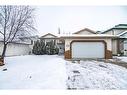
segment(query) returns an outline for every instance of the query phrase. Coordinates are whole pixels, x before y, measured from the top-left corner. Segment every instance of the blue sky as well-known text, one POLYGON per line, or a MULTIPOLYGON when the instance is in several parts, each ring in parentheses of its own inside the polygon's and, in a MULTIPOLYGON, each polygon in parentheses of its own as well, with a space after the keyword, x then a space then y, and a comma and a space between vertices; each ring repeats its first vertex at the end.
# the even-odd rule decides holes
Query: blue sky
POLYGON ((61 33, 72 33, 84 28, 89 28, 96 31, 102 31, 112 27, 118 24, 123 23, 127 23, 127 6, 37 6, 36 13, 36 23, 39 34, 42 35, 49 32, 50 33, 58 33, 58 27, 60 27, 61 33))

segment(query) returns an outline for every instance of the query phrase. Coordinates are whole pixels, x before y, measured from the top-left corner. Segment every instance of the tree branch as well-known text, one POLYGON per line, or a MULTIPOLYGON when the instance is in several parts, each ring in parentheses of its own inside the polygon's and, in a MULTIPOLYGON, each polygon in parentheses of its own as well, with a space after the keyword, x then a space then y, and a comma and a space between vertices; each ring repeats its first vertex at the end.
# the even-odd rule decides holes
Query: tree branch
POLYGON ((0 31, 0 32, 3 36, 5 34, 0 31))

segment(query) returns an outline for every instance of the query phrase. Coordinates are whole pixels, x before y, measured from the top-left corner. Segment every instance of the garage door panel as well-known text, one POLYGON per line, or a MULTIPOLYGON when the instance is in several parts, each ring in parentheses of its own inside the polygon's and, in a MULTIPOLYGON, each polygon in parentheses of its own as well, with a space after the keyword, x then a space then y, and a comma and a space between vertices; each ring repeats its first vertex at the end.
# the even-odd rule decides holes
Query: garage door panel
POLYGON ((104 54, 105 56, 104 51, 105 51, 104 48, 104 43, 102 42, 73 42, 72 45, 72 58, 104 58, 104 54))

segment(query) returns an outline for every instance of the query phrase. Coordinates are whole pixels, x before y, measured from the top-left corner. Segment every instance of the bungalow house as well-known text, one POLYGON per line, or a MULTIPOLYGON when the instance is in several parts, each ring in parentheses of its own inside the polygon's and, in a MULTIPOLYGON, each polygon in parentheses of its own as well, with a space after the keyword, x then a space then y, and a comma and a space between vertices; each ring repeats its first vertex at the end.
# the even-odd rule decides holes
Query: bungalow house
POLYGON ((113 38, 112 41, 112 49, 113 55, 122 54, 126 49, 127 51, 127 24, 119 24, 115 26, 114 27, 107 30, 103 32, 102 33, 102 34, 106 34, 111 35, 118 36, 118 38, 113 38))
MULTIPOLYGON (((59 48, 60 52, 64 53, 65 60, 66 59, 77 59, 88 58, 92 59, 101 58, 109 59, 112 58, 112 53, 114 52, 113 47, 114 46, 113 41, 115 39, 124 39, 121 37, 124 37, 126 33, 126 31, 121 33, 118 35, 105 34, 101 34, 97 32, 87 28, 83 29, 72 34, 65 35, 59 36, 54 35, 50 33, 44 35, 39 38, 42 39, 46 42, 48 42, 52 40, 55 41, 56 44, 59 48)), ((117 47, 118 46, 114 47, 117 48, 117 47)))
POLYGON ((39 39, 44 40, 45 44, 47 42, 54 41, 56 45, 59 49, 59 54, 64 54, 64 40, 60 39, 60 37, 52 34, 50 33, 48 33, 44 35, 39 38, 39 39))
POLYGON ((98 58, 103 58, 108 59, 112 58, 112 39, 117 39, 117 36, 116 35, 100 34, 96 34, 96 32, 87 28, 83 29, 74 33, 71 35, 60 36, 62 37, 60 38, 65 40, 65 54, 64 52, 65 59, 74 59, 72 58, 76 59, 87 58, 93 59, 98 58))

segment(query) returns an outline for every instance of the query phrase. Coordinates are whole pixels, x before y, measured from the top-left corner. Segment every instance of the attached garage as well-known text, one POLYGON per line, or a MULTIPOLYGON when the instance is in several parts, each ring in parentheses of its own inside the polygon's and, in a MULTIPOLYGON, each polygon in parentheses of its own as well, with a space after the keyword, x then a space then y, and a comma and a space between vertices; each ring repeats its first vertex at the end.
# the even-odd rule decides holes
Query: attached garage
POLYGON ((97 35, 73 35, 75 34, 67 36, 63 36, 60 38, 65 40, 65 49, 64 58, 67 59, 81 59, 85 58, 88 59, 86 58, 91 59, 111 59, 112 57, 112 39, 115 38, 116 38, 116 36, 108 35, 103 35, 97 34, 99 35, 95 34, 97 35))
POLYGON ((67 59, 84 59, 82 58, 95 59, 99 58, 106 59, 111 59, 112 57, 112 39, 116 39, 118 37, 114 35, 102 34, 96 34, 96 32, 90 29, 86 28, 84 29, 83 29, 72 34, 60 36, 62 37, 60 38, 65 40, 65 49, 64 58, 67 59))
POLYGON ((105 58, 105 49, 106 45, 104 41, 73 41, 71 44, 71 50, 72 58, 105 58))

